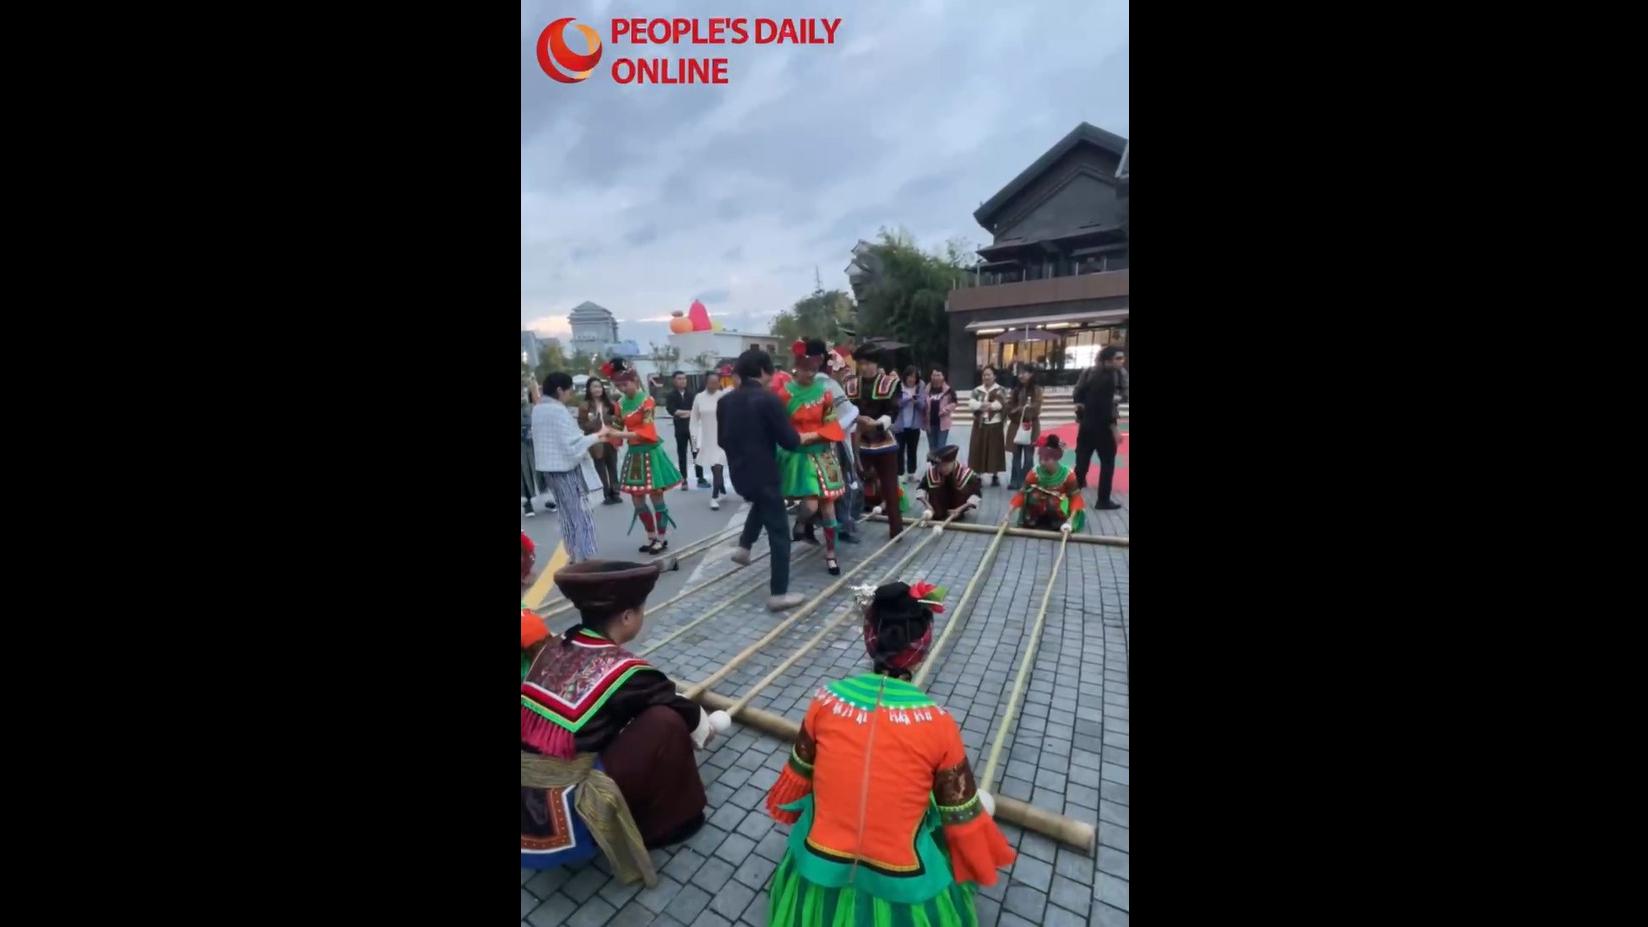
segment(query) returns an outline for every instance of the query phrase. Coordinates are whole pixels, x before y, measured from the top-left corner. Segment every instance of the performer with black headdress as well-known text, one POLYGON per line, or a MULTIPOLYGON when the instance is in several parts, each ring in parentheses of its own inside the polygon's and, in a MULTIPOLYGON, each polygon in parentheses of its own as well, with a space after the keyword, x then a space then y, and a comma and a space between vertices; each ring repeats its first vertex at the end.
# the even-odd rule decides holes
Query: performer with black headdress
MULTIPOLYGON (((860 379, 859 396, 856 400, 860 414, 857 424, 858 448, 861 470, 875 470, 877 483, 884 498, 891 498, 892 488, 898 484, 898 443, 892 431, 893 416, 897 414, 900 379, 894 372, 881 372, 882 351, 871 344, 855 349, 854 356, 859 364, 860 379)), ((895 537, 904 530, 900 506, 883 504, 889 521, 890 537, 895 537)))
POLYGON ((620 471, 619 490, 631 496, 635 511, 630 527, 638 519, 647 531, 648 544, 639 548, 642 553, 655 554, 667 549, 666 527, 675 524, 663 499, 666 491, 682 484, 684 478, 663 448, 654 423, 656 402, 642 387, 638 373, 621 358, 615 357, 602 367, 603 374, 609 377, 622 392, 619 409, 623 417, 621 430, 614 435, 628 440, 629 446, 620 471), (646 506, 650 497, 651 511, 646 506))
POLYGON ((976 509, 980 502, 982 482, 976 473, 958 460, 959 446, 949 445, 932 452, 929 456, 929 465, 916 490, 916 500, 932 513, 932 518, 943 520, 955 509, 976 509))
POLYGON ((899 583, 854 589, 864 610, 864 640, 875 671, 830 683, 817 692, 802 722, 789 762, 769 792, 766 808, 776 820, 792 824, 785 855, 770 883, 770 926, 826 927, 837 924, 960 927, 978 923, 973 897, 978 885, 994 885, 998 869, 1012 865, 1016 855, 993 820, 993 799, 978 790, 955 719, 908 680, 930 644, 933 612, 942 610, 943 589, 924 583, 899 583))
POLYGON ((578 611, 581 621, 558 638, 549 634, 535 614, 522 609, 521 745, 523 754, 522 815, 522 866, 543 869, 589 859, 598 843, 617 867, 649 868, 629 852, 681 841, 702 827, 706 797, 694 756, 694 747, 704 748, 715 731, 728 727, 725 713, 709 713, 679 694, 668 676, 623 647, 643 628, 645 601, 662 569, 659 564, 588 560, 555 573, 555 584, 578 611), (620 793, 628 815, 617 814, 611 799, 620 793))

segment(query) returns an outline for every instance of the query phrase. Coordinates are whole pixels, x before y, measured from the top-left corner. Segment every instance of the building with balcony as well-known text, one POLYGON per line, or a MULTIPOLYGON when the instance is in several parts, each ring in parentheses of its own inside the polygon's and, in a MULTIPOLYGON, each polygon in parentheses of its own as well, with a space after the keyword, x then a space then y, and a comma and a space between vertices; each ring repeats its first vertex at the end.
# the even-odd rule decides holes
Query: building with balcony
POLYGON ((967 284, 948 295, 950 377, 959 387, 977 384, 980 369, 988 363, 1004 369, 1025 361, 1053 370, 1046 382, 1072 384, 1081 369, 1092 365, 1103 346, 1127 342, 1129 278, 1128 191, 1128 140, 1083 122, 977 209, 973 218, 994 237, 991 245, 981 248, 967 284), (1056 340, 999 344, 995 337, 1011 329, 1043 330, 1056 340))

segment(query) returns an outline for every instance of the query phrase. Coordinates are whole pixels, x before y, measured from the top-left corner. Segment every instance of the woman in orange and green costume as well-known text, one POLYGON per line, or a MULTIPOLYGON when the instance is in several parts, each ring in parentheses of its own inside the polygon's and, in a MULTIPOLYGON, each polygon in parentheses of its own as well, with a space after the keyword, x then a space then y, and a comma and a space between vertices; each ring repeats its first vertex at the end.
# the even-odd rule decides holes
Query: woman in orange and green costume
POLYGON ((1056 434, 1044 435, 1037 451, 1037 466, 1025 475, 1022 490, 1013 496, 1009 505, 1018 511, 1016 527, 1081 532, 1085 524, 1085 506, 1076 475, 1072 469, 1061 462, 1065 450, 1056 434))
POLYGON ((675 523, 668 513, 664 492, 682 484, 684 479, 663 448, 654 421, 655 401, 642 387, 639 375, 620 358, 614 358, 601 369, 621 391, 619 410, 622 416, 622 429, 612 436, 628 440, 629 446, 619 472, 618 490, 631 496, 635 512, 630 526, 638 519, 647 531, 648 544, 639 548, 640 553, 655 554, 668 548, 667 528, 675 523))
POLYGON ((977 789, 955 719, 907 680, 931 642, 932 614, 943 592, 927 584, 894 584, 856 590, 865 607, 864 637, 875 672, 830 683, 817 693, 803 721, 788 764, 768 794, 767 809, 776 820, 792 824, 787 850, 769 885, 771 927, 830 927, 847 924, 880 927, 959 927, 978 923, 973 897, 977 885, 994 885, 998 869, 1011 865, 1016 855, 992 819, 993 799, 977 789))
POLYGON ((795 375, 775 390, 801 440, 801 446, 795 451, 776 449, 781 493, 786 500, 799 500, 796 525, 802 526, 816 513, 825 537, 825 564, 830 575, 841 574, 834 544, 839 523, 835 519, 834 502, 846 492, 844 474, 833 443, 846 440, 846 436, 835 416, 834 403, 817 373, 828 350, 822 340, 809 339, 792 343, 795 375))

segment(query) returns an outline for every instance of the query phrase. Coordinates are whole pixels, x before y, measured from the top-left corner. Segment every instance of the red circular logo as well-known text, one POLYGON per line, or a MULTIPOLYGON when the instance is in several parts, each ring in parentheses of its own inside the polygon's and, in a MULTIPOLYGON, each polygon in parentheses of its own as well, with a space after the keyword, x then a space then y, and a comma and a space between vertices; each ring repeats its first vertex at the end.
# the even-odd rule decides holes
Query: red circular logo
POLYGON ((541 33, 536 46, 538 62, 547 75, 559 82, 574 83, 587 79, 601 58, 602 44, 596 29, 583 24, 575 24, 575 28, 582 33, 589 47, 588 54, 580 54, 572 51, 565 41, 565 32, 567 25, 573 23, 573 18, 567 17, 552 22, 541 33))

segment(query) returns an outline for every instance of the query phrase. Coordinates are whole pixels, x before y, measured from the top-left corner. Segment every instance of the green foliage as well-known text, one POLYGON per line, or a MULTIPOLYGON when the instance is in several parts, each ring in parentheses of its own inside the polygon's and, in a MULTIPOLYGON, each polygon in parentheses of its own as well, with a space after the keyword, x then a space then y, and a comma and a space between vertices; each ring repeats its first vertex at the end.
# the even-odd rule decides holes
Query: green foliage
POLYGON ((815 291, 809 296, 797 301, 792 307, 777 314, 771 323, 770 332, 781 341, 781 348, 798 339, 819 338, 831 346, 843 340, 842 325, 851 326, 855 310, 851 296, 839 289, 823 290, 815 281, 815 291))
POLYGON ((947 364, 949 327, 945 307, 949 291, 963 284, 966 267, 974 261, 968 246, 957 239, 946 243, 945 248, 931 253, 921 250, 908 232, 883 230, 871 250, 881 263, 880 274, 868 284, 858 308, 860 340, 875 336, 908 343, 908 356, 920 367, 947 364))

